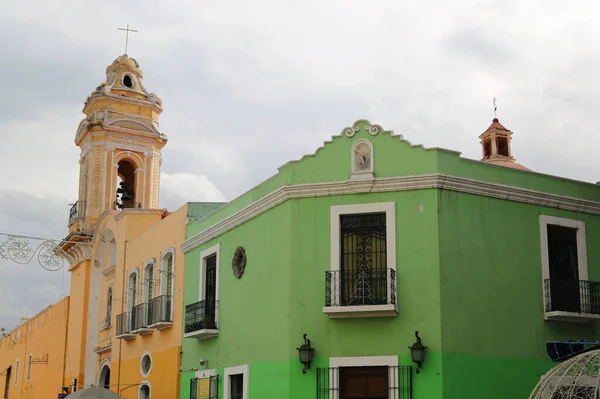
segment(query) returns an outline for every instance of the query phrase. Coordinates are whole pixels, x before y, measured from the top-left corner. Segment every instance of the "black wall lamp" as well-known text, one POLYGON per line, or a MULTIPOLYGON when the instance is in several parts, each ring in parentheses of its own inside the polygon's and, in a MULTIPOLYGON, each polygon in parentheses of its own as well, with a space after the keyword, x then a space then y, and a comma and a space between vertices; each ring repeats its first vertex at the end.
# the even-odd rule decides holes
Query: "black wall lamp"
POLYGON ((304 365, 303 374, 306 374, 308 368, 310 370, 310 365, 312 361, 314 353, 314 348, 311 347, 309 338, 308 340, 306 332, 303 336, 305 343, 296 349, 297 349, 299 353, 299 358, 300 362, 304 365))
POLYGON ((426 346, 423 345, 417 331, 415 331, 415 335, 417 340, 412 346, 410 346, 412 361, 417 364, 417 368, 416 372, 419 373, 421 366, 424 361, 426 346))

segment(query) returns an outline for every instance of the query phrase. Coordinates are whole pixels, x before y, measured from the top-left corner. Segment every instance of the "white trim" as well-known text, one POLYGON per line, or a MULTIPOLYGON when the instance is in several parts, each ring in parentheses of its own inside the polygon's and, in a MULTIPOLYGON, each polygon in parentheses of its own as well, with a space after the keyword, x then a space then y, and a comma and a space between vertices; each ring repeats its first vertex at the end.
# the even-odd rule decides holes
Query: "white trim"
POLYGON ((205 370, 197 370, 195 373, 195 378, 207 378, 212 377, 217 375, 216 369, 209 369, 205 370))
POLYGON ((243 366, 228 367, 224 369, 224 399, 231 399, 230 384, 230 375, 243 375, 243 395, 242 399, 249 399, 249 365, 241 365, 243 366))
MULTIPOLYGON (((331 206, 330 211, 330 271, 337 271, 341 270, 340 247, 340 216, 352 214, 385 213, 386 217, 386 273, 388 268, 396 271, 396 229, 395 202, 380 202, 378 203, 369 203, 331 206)), ((323 312, 333 318, 376 317, 397 315, 397 304, 390 304, 392 295, 397 298, 397 293, 392 292, 393 283, 388 275, 388 298, 386 305, 366 306, 335 306, 323 307, 323 312)), ((331 294, 339 298, 340 294, 339 285, 332 280, 331 283, 331 294)))
MULTIPOLYGON (((204 278, 206 270, 206 258, 216 253, 216 287, 215 298, 217 302, 219 299, 219 288, 220 266, 220 243, 219 243, 209 248, 208 248, 200 253, 200 257, 199 296, 199 301, 205 300, 205 295, 204 278)), ((217 321, 218 319, 218 307, 217 309, 217 321)))
POLYGON ((140 359, 140 372, 143 378, 147 378, 151 371, 153 366, 153 360, 150 352, 148 351, 146 351, 142 356, 140 359), (147 373, 144 373, 143 368, 143 360, 145 356, 148 356, 150 359, 150 368, 149 368, 147 373))
MULTIPOLYGON (((367 357, 330 357, 329 360, 330 373, 329 378, 329 386, 331 389, 329 395, 329 399, 339 399, 339 390, 340 386, 339 375, 339 367, 367 367, 380 366, 397 367, 399 363, 398 360, 398 356, 369 356, 367 357)), ((399 392, 398 387, 394 388, 389 388, 389 382, 393 381, 397 381, 397 376, 394 375, 394 369, 388 369, 388 395, 393 398, 399 397, 399 392)))
MULTIPOLYGON (((547 225, 555 225, 572 228, 576 229, 578 268, 579 280, 587 281, 589 277, 587 259, 587 250, 585 222, 580 220, 576 220, 545 215, 539 215, 542 268, 542 285, 545 280, 550 278, 549 263, 549 255, 547 229, 547 225)), ((556 311, 558 312, 545 312, 545 318, 549 320, 572 320, 578 318, 588 320, 600 318, 585 312, 579 313, 556 311)), ((545 290, 545 286, 543 285, 543 293, 544 309, 546 309, 547 301, 545 290)))
POLYGON ((176 251, 174 247, 170 247, 165 250, 161 256, 160 261, 159 269, 160 279, 160 287, 159 289, 160 295, 166 295, 168 275, 167 274, 167 264, 165 261, 166 256, 169 254, 171 255, 172 275, 172 282, 171 286, 172 290, 171 295, 171 321, 174 317, 175 288, 175 271, 176 251))
POLYGON ((16 385, 18 384, 18 380, 20 368, 20 359, 17 359, 15 365, 15 374, 14 385, 16 385))
MULTIPOLYGON (((386 178, 377 178, 370 180, 352 180, 291 185, 281 187, 263 197, 244 208, 232 214, 184 241, 181 245, 182 252, 186 253, 203 244, 248 221, 290 199, 345 195, 375 192, 390 192, 429 189, 439 189, 472 194, 546 207, 600 215, 600 202, 584 199, 473 179, 436 173, 411 176, 401 176, 386 178)), ((224 210, 215 210, 216 213, 224 210)))
POLYGON ((141 380, 138 390, 138 399, 142 398, 141 397, 141 392, 142 388, 144 385, 148 386, 149 390, 149 394, 148 398, 151 399, 152 397, 152 390, 151 385, 147 380, 143 380, 142 382, 141 380))

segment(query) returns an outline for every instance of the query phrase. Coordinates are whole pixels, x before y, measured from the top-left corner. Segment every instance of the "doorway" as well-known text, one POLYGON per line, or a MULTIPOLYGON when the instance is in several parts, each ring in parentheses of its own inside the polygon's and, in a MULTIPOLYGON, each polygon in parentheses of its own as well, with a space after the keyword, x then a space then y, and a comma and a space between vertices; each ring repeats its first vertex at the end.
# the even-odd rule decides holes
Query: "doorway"
POLYGON ((341 399, 388 399, 388 367, 384 366, 378 366, 374 367, 354 367, 340 368, 340 377, 341 399))

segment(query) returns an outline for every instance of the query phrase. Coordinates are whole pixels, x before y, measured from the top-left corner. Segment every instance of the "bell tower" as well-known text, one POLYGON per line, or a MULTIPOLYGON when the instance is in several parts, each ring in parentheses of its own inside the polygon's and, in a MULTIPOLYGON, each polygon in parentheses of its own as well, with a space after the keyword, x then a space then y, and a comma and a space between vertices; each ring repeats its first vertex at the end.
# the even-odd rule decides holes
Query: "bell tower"
POLYGON ((506 128, 499 122, 498 118, 494 118, 491 125, 479 137, 482 148, 482 161, 490 164, 529 171, 530 169, 520 164, 516 163, 511 151, 512 132, 506 128))
POLYGON ((76 133, 75 144, 80 147, 80 172, 78 202, 71 208, 69 220, 70 231, 89 231, 104 211, 109 210, 119 211, 129 208, 157 208, 161 158, 161 151, 167 141, 167 137, 159 131, 158 118, 162 111, 162 101, 153 93, 149 93, 142 84, 143 74, 136 60, 125 55, 116 58, 113 63, 106 68, 106 80, 97 87, 88 97, 82 110, 86 117, 81 122, 76 133))

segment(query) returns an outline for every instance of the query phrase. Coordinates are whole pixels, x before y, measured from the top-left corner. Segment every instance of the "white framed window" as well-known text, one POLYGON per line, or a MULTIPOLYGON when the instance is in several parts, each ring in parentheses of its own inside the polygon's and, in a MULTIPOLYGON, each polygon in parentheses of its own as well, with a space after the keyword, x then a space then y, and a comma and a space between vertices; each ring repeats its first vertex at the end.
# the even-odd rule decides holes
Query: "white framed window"
POLYGON ((168 308, 170 315, 169 320, 173 320, 174 300, 174 293, 175 285, 174 287, 175 269, 175 249, 172 247, 168 247, 165 251, 161 258, 160 267, 160 295, 166 296, 169 303, 168 308))
POLYGON ((395 202, 372 203, 331 206, 330 212, 330 269, 326 274, 326 281, 329 289, 323 310, 330 318, 345 317, 373 317, 397 315, 396 262, 396 225, 395 202))
POLYGON ((588 272, 585 221, 569 219, 545 215, 540 215, 540 235, 544 300, 546 319, 552 319, 575 320, 583 318, 600 318, 600 303, 595 303, 590 293, 595 287, 595 283, 588 281, 588 272))
POLYGON ((224 369, 224 399, 248 399, 249 385, 249 365, 241 365, 243 366, 229 367, 224 369))
POLYGON ((151 399, 151 386, 149 382, 147 381, 142 381, 139 387, 138 396, 139 399, 151 399))
POLYGON ((20 365, 20 360, 18 359, 16 360, 15 371, 15 375, 14 384, 16 385, 18 384, 18 380, 20 365))
POLYGON ((143 378, 147 378, 152 368, 152 363, 153 365, 152 358, 150 352, 145 352, 141 358, 140 363, 140 372, 143 378))
POLYGON ((186 305, 186 321, 184 337, 190 338, 195 337, 199 339, 206 339, 218 336, 218 320, 219 284, 220 244, 217 244, 201 252, 200 257, 199 284, 198 302, 186 305))
POLYGON ((112 325, 111 324, 112 316, 112 310, 113 294, 113 290, 112 286, 109 286, 107 291, 106 302, 106 312, 105 321, 108 326, 112 325))
POLYGON ((28 360, 27 377, 27 381, 30 381, 31 379, 32 360, 32 354, 31 352, 28 356, 28 360))
POLYGON ((398 367, 398 356, 371 356, 367 357, 333 357, 329 358, 329 399, 337 399, 337 394, 343 382, 340 370, 350 369, 365 368, 363 369, 388 367, 382 371, 387 374, 388 387, 387 385, 388 398, 399 398, 399 392, 398 379, 396 375, 398 367))
POLYGON ((194 399, 218 398, 218 380, 219 380, 216 369, 208 369, 206 370, 200 370, 195 372, 195 378, 191 379, 190 389, 191 387, 190 397, 194 399))
POLYGON ((134 268, 128 275, 127 294, 127 310, 130 311, 138 304, 138 287, 139 281, 138 283, 139 272, 138 268, 134 268))
POLYGON ((147 261, 143 269, 142 290, 142 303, 149 303, 154 297, 155 268, 156 259, 151 259, 147 261))

